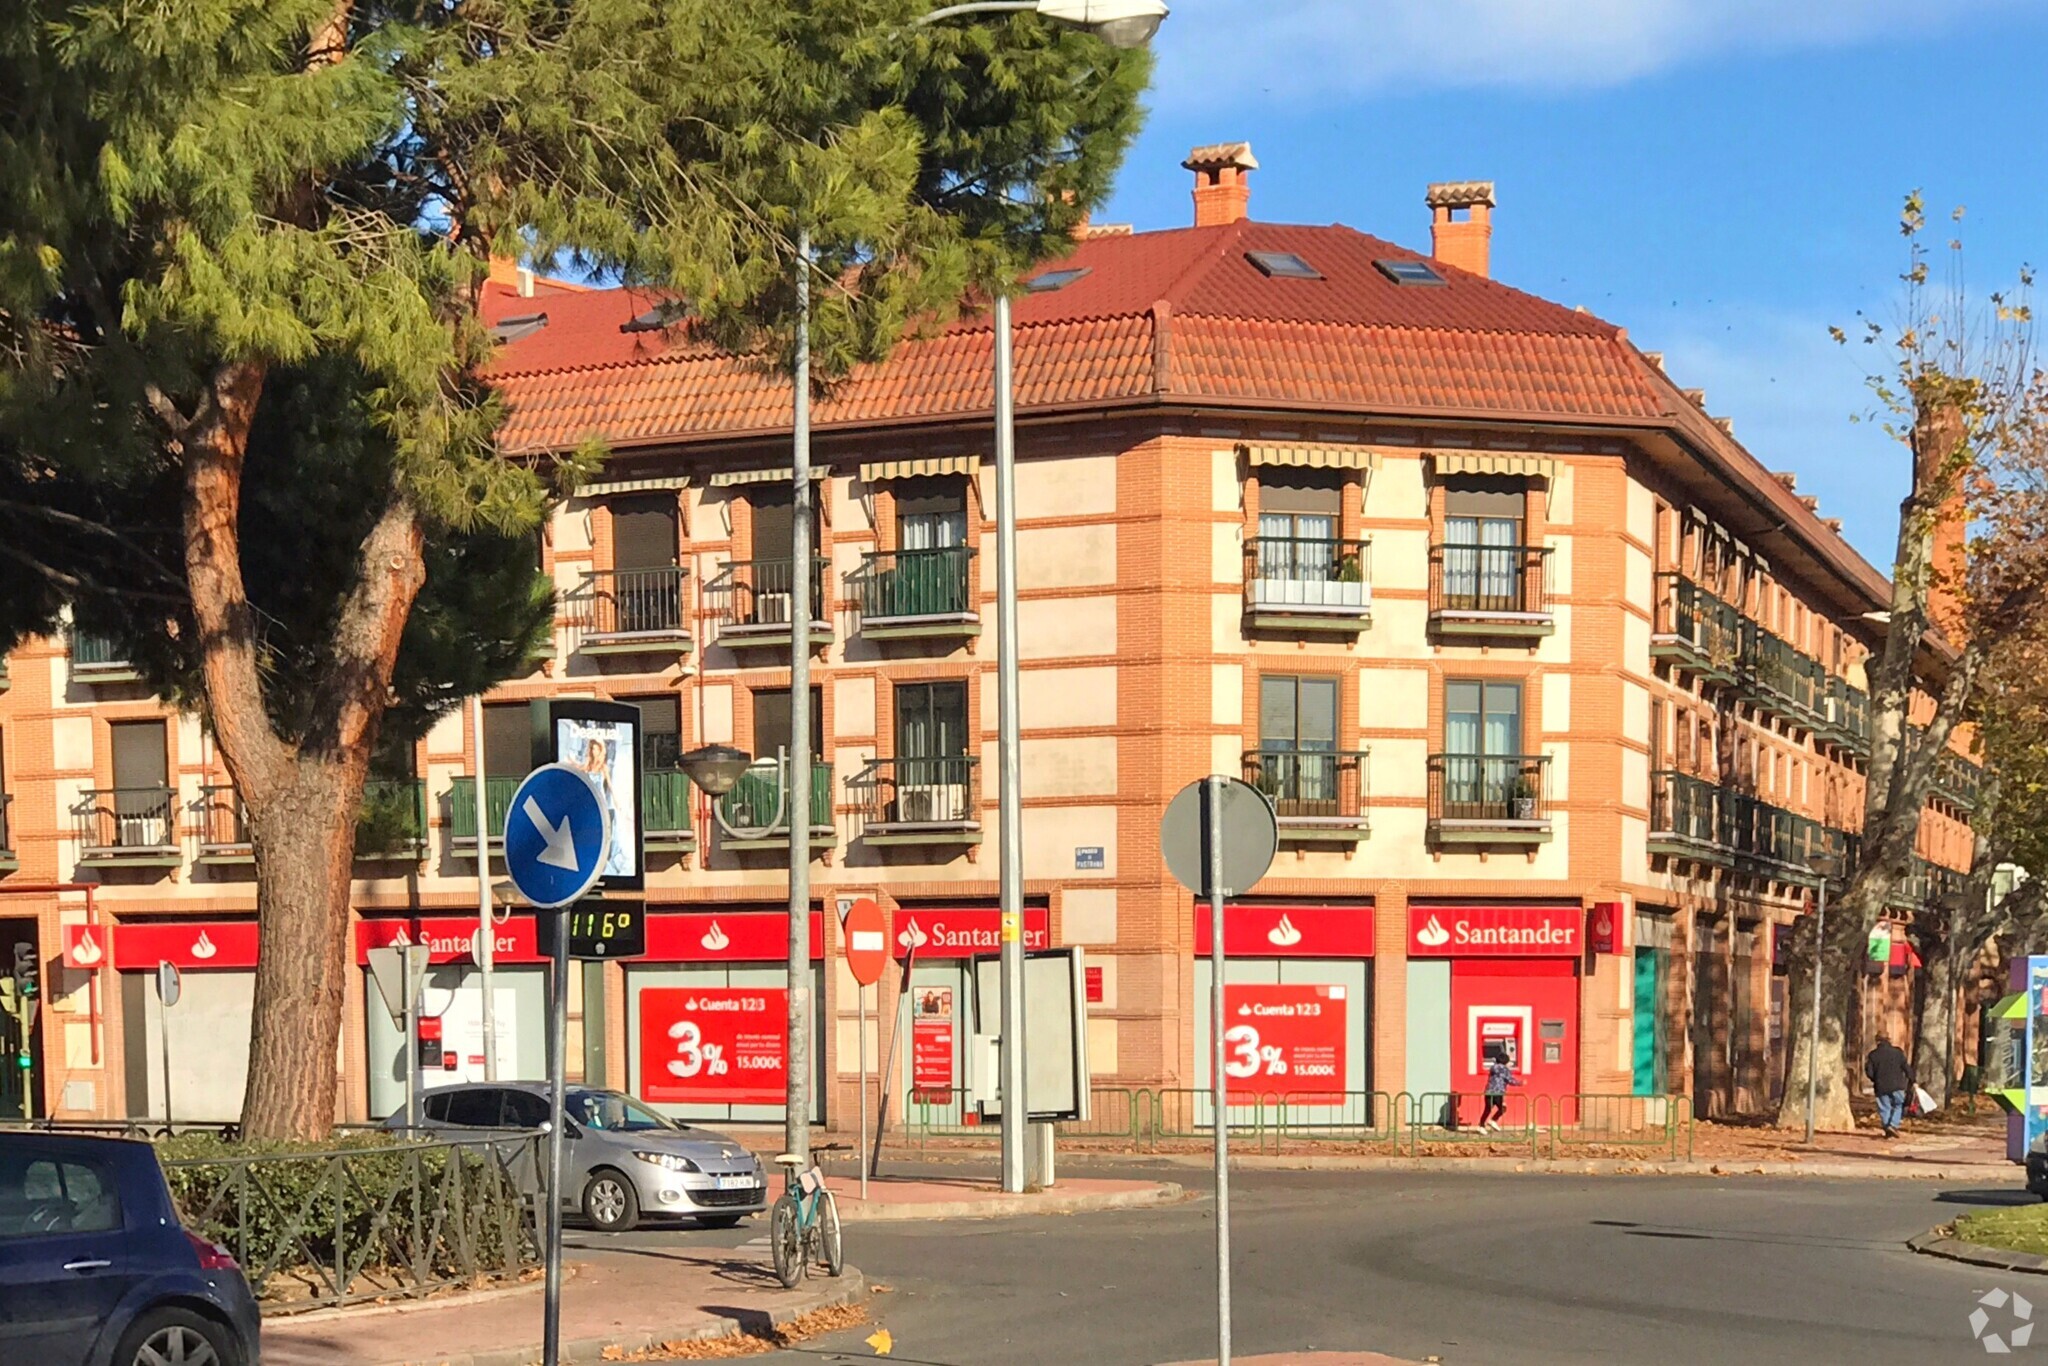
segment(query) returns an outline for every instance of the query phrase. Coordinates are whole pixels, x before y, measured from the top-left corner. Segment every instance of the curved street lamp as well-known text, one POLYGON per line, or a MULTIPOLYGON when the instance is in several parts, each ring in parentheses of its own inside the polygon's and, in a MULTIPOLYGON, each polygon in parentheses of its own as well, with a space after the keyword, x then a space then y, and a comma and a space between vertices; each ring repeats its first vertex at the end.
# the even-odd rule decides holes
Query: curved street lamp
POLYGON ((689 751, 680 756, 679 766, 693 783, 714 799, 729 792, 752 764, 752 756, 746 752, 726 744, 711 744, 689 751))
POLYGON ((918 27, 962 16, 1009 12, 1034 12, 1045 18, 1089 30, 1115 49, 1134 49, 1148 44, 1170 12, 1165 0, 978 0, 941 8, 914 21, 918 27))

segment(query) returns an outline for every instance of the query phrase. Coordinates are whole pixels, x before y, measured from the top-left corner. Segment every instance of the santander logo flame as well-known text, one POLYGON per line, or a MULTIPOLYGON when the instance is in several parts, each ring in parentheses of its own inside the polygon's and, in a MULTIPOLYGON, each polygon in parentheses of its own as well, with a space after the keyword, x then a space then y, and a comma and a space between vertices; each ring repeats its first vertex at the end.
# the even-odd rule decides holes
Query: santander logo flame
POLYGON ((191 947, 191 954, 193 958, 202 961, 212 959, 218 953, 218 949, 203 928, 191 947))
POLYGON ((1301 943, 1303 936, 1302 931, 1295 926, 1284 912, 1279 921, 1266 935, 1269 944, 1282 948, 1293 947, 1301 943))
POLYGON ((915 949, 924 947, 930 942, 927 934, 917 922, 912 920, 897 937, 897 944, 906 949, 915 949))
POLYGON ((1450 932, 1444 927, 1436 916, 1432 914, 1424 926, 1415 933, 1417 941, 1427 947, 1435 948, 1444 945, 1451 937, 1450 932))
POLYGON ((79 967, 94 967, 104 960, 105 955, 89 926, 81 931, 72 949, 71 956, 73 965, 79 967))
POLYGON ((706 951, 714 953, 723 952, 732 942, 715 919, 700 940, 701 945, 706 951))

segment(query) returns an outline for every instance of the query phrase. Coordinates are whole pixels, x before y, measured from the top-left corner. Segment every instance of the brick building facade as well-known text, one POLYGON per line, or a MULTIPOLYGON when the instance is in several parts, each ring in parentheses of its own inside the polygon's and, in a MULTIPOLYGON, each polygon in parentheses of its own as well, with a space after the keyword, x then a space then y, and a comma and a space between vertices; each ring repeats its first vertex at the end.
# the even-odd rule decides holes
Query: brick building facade
MULTIPOLYGON (((1285 1042, 1314 1078, 1251 1077, 1247 1093, 1469 1091, 1490 1047, 1508 1047, 1552 1105, 1578 1093, 1686 1093, 1703 1114, 1761 1111, 1782 1084, 1787 1027, 1778 933, 1810 904, 1813 854, 1855 838, 1868 733, 1863 679, 1887 585, 1784 476, 1773 476, 1619 328, 1488 279, 1491 185, 1431 186, 1435 250, 1422 254, 1347 229, 1264 225, 1248 217, 1250 148, 1197 148, 1197 227, 1158 233, 1094 229, 1017 300, 1024 855, 1030 938, 1085 947, 1095 969, 1086 1048, 1098 1086, 1206 1085, 1206 933, 1157 853, 1158 816, 1173 791, 1211 770, 1241 775, 1275 799, 1282 856, 1227 925, 1234 999, 1254 1011, 1319 1001, 1317 1030, 1285 1042)), ((786 385, 665 329, 658 299, 507 276, 488 289, 514 455, 567 448, 596 433, 615 451, 599 480, 556 510, 538 551, 560 597, 552 653, 485 700, 482 731, 459 709, 372 784, 355 897, 357 953, 401 935, 436 949, 428 1004, 447 1076, 469 1076, 482 1024, 470 954, 477 896, 476 755, 486 761, 486 842, 523 761, 533 699, 600 696, 643 705, 650 958, 580 967, 572 984, 571 1069, 704 1118, 771 1119, 768 1097, 665 1081, 659 1030, 676 993, 774 991, 785 889, 779 770, 766 762, 716 805, 689 791, 674 755, 716 741, 769 757, 788 741, 790 534, 786 385)), ((872 894, 919 957, 870 990, 872 1063, 908 1028, 912 1000, 965 1013, 967 955, 985 944, 997 903, 990 328, 977 312, 841 383, 819 404, 814 722, 822 1108, 829 1123, 853 1114, 855 987, 836 962, 838 904, 872 894)), ((0 938, 35 936, 52 967, 36 1048, 39 1113, 159 1115, 166 1026, 179 1118, 228 1119, 239 1102, 255 939, 248 848, 225 772, 202 724, 150 700, 109 643, 69 636, 17 649, 0 709, 11 870, 0 881, 0 938), (165 1020, 145 982, 160 958, 187 968, 188 1000, 165 1020)), ((1874 977, 1863 1026, 1901 1023, 1913 990, 1910 942, 1970 861, 1973 766, 1957 752, 1927 813, 1899 969, 1874 977)), ((359 972, 350 990, 339 1114, 357 1120, 393 1109, 401 1086, 397 1037, 359 972)), ((498 930, 500 1045, 519 1073, 540 1070, 545 970, 524 917, 498 930)), ((896 1047, 895 1103, 961 1083, 959 1027, 942 1047, 896 1047)))

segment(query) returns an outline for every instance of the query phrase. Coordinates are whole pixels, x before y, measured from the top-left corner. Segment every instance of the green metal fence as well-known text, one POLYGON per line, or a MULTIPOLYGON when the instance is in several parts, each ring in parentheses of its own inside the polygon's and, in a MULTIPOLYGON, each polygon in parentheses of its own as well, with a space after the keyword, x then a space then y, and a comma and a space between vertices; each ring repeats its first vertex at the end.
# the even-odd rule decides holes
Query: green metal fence
POLYGON ((1386 1092, 1354 1091, 1337 1092, 1304 1090, 1281 1093, 1275 1126, 1279 1140, 1338 1141, 1360 1143, 1399 1143, 1396 1097, 1386 1092))
POLYGON ((1551 1125, 1550 1097, 1513 1089, 1505 1095, 1505 1109, 1495 1128, 1483 1127, 1479 1122, 1486 1098, 1482 1093, 1441 1091, 1420 1093, 1412 1099, 1409 1109, 1408 1141, 1410 1154, 1419 1155, 1422 1145, 1474 1144, 1526 1146, 1532 1156, 1539 1155, 1541 1140, 1551 1125))
POLYGON ((1692 1108, 1687 1097, 1671 1095, 1651 1096, 1624 1094, 1582 1093, 1560 1099, 1550 1127, 1550 1153, 1554 1157, 1569 1149, 1624 1147, 1662 1150, 1675 1162, 1682 1154, 1689 1161, 1692 1150, 1692 1108))

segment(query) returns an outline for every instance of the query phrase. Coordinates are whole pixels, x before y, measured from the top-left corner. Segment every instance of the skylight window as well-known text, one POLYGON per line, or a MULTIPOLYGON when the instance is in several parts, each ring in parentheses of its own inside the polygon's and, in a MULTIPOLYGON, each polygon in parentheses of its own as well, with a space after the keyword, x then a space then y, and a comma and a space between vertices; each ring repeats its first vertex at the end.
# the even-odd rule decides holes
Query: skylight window
POLYGON ((1247 260, 1268 277, 1298 279, 1322 279, 1322 274, 1297 254, 1289 252, 1253 251, 1246 253, 1247 260))
POLYGON ((1035 293, 1054 292, 1076 281, 1090 273, 1091 267, 1076 267, 1056 270, 1044 273, 1026 282, 1025 286, 1028 292, 1035 293))
POLYGON ((1446 281, 1427 263, 1421 260, 1384 258, 1375 260, 1374 265, 1384 275, 1396 284, 1407 286, 1442 286, 1446 281))

